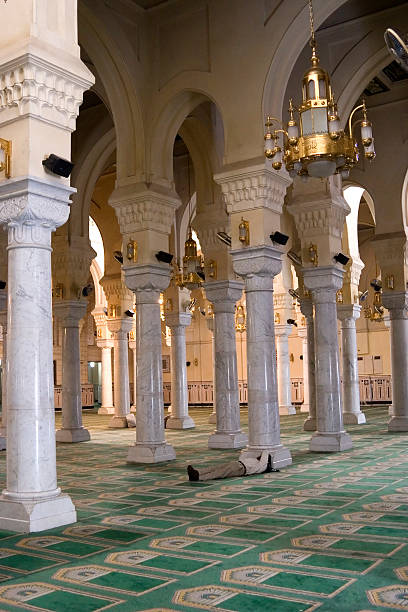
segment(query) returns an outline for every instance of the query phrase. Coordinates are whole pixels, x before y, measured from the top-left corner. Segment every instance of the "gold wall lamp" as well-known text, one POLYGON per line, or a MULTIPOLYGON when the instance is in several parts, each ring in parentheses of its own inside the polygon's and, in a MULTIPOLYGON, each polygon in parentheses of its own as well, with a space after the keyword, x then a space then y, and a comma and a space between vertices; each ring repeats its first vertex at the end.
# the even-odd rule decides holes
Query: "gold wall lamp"
POLYGON ((11 175, 11 156, 12 142, 4 139, 0 138, 0 172, 5 172, 5 176, 8 180, 11 175))
POLYGON ((316 268, 318 265, 318 254, 317 245, 311 243, 309 247, 309 260, 316 268))
POLYGON ((249 222, 242 217, 239 226, 239 240, 243 245, 248 246, 250 242, 249 223, 249 222))

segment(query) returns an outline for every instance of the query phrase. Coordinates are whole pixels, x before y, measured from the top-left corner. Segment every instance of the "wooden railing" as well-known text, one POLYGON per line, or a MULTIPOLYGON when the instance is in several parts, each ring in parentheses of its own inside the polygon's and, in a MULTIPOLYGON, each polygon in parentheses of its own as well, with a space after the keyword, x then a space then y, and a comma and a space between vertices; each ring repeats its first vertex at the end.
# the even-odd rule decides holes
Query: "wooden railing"
MULTIPOLYGON (((82 407, 94 407, 94 389, 93 384, 82 384, 81 387, 82 403, 82 407)), ((54 406, 57 410, 62 408, 62 386, 54 386, 54 406)))

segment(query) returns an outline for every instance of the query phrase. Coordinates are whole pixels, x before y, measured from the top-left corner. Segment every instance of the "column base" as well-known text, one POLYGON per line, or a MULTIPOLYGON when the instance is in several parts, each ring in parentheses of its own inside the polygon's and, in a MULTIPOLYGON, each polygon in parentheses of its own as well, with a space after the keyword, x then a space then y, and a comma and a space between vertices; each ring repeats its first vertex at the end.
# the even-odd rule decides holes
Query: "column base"
POLYGON ((388 415, 392 417, 394 413, 393 405, 391 404, 388 409, 388 415))
POLYGON ((187 416, 179 418, 171 416, 166 420, 166 429, 172 429, 181 430, 194 428, 195 424, 193 420, 190 416, 187 416))
POLYGON ((209 437, 208 444, 208 448, 221 449, 234 449, 243 448, 247 445, 248 441, 247 435, 241 432, 232 433, 220 432, 216 432, 209 437))
POLYGON ((216 413, 214 410, 209 416, 208 423, 211 424, 216 424, 216 413))
POLYGON ((311 417, 309 416, 304 422, 303 426, 303 430, 306 431, 316 431, 317 427, 317 425, 316 418, 311 417))
POLYGON ((0 529, 15 531, 21 533, 29 533, 42 531, 77 522, 77 516, 75 508, 70 497, 66 494, 62 494, 57 497, 38 501, 11 501, 0 495, 0 529))
POLYGON ((354 425, 365 424, 366 422, 366 418, 364 413, 360 411, 356 413, 352 412, 343 412, 343 423, 346 425, 354 425))
POLYGON ((303 403, 300 408, 300 412, 303 413, 309 413, 310 411, 310 406, 309 404, 305 404, 303 403))
POLYGON ((286 405, 288 406, 279 406, 279 415, 291 415, 296 414, 296 410, 295 406, 291 405, 286 405))
POLYGON ((124 416, 118 416, 116 415, 111 418, 109 422, 109 428, 120 428, 135 427, 136 425, 135 415, 130 413, 124 416))
POLYGON ((408 431, 408 417, 402 416, 392 416, 392 417, 388 423, 388 431, 393 432, 404 432, 408 431))
POLYGON ((127 463, 155 463, 173 460, 176 459, 176 454, 174 449, 168 442, 163 442, 162 444, 156 445, 152 445, 137 443, 133 446, 129 447, 127 459, 127 463))
POLYGON ((70 429, 66 427, 56 431, 56 441, 63 443, 75 443, 87 441, 91 439, 89 431, 86 428, 83 427, 79 428, 74 428, 70 429))
POLYGON ((352 447, 352 440, 349 434, 348 435, 345 431, 337 433, 328 433, 326 432, 322 433, 318 432, 313 435, 310 442, 309 450, 313 452, 338 452, 351 449, 352 447))
POLYGON ((113 406, 101 406, 98 410, 98 414, 103 415, 107 415, 114 414, 115 410, 113 406))
POLYGON ((240 459, 243 458, 248 457, 252 458, 259 457, 263 450, 268 450, 272 458, 272 467, 275 469, 280 469, 288 466, 292 464, 292 459, 290 451, 282 445, 279 445, 274 447, 268 448, 258 447, 254 447, 248 446, 240 455, 240 459))

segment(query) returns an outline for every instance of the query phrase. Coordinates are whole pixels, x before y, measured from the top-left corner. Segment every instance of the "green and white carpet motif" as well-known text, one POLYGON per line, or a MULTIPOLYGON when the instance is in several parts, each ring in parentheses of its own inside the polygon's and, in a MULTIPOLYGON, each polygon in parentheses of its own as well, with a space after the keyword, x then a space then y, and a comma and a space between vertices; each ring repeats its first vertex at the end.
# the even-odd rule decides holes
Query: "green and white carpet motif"
MULTIPOLYGON (((336 455, 312 454, 306 450, 310 434, 302 432, 303 415, 282 417, 282 440, 292 451, 294 464, 280 473, 203 483, 188 483, 185 470, 187 463, 201 464, 230 460, 238 455, 238 451, 207 451, 207 439, 214 426, 207 425, 209 409, 191 409, 197 429, 183 432, 167 431, 166 436, 177 450, 176 462, 149 466, 126 465, 127 446, 135 441, 135 430, 107 430, 108 418, 89 413, 84 420, 92 435, 92 442, 58 446, 59 485, 72 496, 78 510, 79 523, 30 536, 0 531, 0 612, 15 610, 90 612, 109 610, 113 612, 205 610, 247 612, 276 610, 282 612, 408 610, 408 434, 387 434, 387 408, 367 408, 368 425, 350 427, 355 449, 336 455)), ((5 453, 0 455, 0 487, 5 485, 5 453)), ((243 409, 242 416, 244 428, 248 417, 243 409)))

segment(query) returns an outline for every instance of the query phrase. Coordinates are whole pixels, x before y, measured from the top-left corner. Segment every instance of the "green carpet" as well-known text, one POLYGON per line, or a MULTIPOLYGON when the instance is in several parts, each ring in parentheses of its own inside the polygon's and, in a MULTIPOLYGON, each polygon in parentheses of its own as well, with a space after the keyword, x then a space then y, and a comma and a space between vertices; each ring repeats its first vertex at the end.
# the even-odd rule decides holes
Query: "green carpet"
MULTIPOLYGON (((135 430, 108 430, 108 418, 89 413, 84 416, 85 425, 91 430, 92 442, 57 446, 59 485, 72 496, 78 511, 79 523, 30 536, 0 531, 0 612, 15 610, 90 612, 110 609, 114 612, 192 610, 196 609, 240 612, 275 611, 284 612, 322 611, 361 612, 408 609, 408 434, 387 434, 387 408, 366 408, 368 425, 348 428, 354 440, 354 450, 332 455, 308 453, 309 434, 302 432, 303 415, 282 417, 282 440, 292 450, 294 465, 279 473, 202 483, 188 483, 185 470, 187 463, 202 464, 228 460, 238 455, 237 451, 207 451, 207 439, 214 427, 207 424, 209 409, 191 409, 196 425, 195 431, 166 431, 167 438, 177 450, 177 460, 168 464, 141 466, 126 465, 127 446, 135 441, 135 430)), ((0 454, 0 488, 5 487, 5 453, 0 454)), ((242 419, 245 429, 248 414, 242 409, 242 419)))

